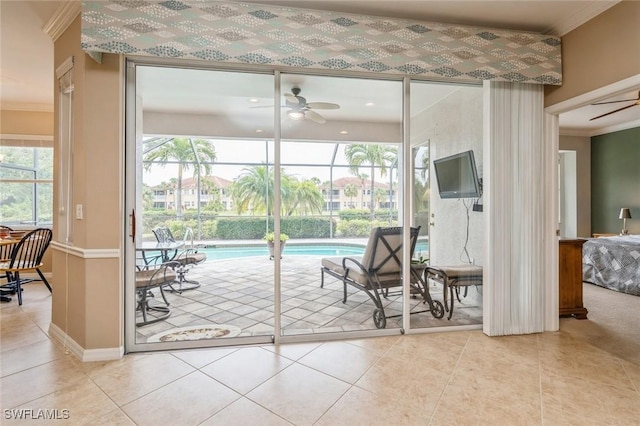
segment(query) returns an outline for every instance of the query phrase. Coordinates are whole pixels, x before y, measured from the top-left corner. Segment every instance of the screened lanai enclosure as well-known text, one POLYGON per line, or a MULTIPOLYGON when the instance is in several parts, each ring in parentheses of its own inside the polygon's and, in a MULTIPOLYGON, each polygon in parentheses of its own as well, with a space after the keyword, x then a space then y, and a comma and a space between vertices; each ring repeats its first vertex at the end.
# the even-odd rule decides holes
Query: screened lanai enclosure
MULTIPOLYGON (((135 207, 136 233, 135 253, 127 257, 136 272, 148 268, 159 228, 168 228, 176 243, 170 250, 154 250, 163 261, 188 249, 207 259, 186 269, 184 279, 198 283, 181 292, 165 287, 151 298, 134 286, 129 286, 130 342, 132 350, 173 347, 175 341, 212 345, 270 342, 279 339, 300 339, 349 333, 386 333, 413 328, 478 325, 482 322, 481 287, 471 288, 450 320, 433 316, 422 299, 401 286, 380 296, 380 305, 388 318, 382 328, 374 319, 375 302, 371 295, 331 277, 321 277, 323 259, 350 257, 360 260, 367 249, 372 229, 379 227, 420 228, 415 248, 411 247, 408 230, 398 259, 411 259, 414 266, 434 262, 453 264, 472 261, 481 265, 482 219, 471 207, 482 199, 440 199, 432 170, 432 160, 473 149, 479 176, 482 172, 482 87, 396 79, 373 79, 315 75, 169 67, 135 61, 128 76, 128 117, 134 117, 128 128, 128 173, 129 203, 135 207), (141 294, 149 308, 142 319, 141 294), (275 252, 268 247, 268 239, 275 239, 275 252)), ((443 300, 443 288, 434 282, 426 284, 434 300, 443 300)))
MULTIPOLYGON (((150 137, 143 142, 143 181, 145 221, 144 232, 149 234, 153 228, 164 224, 170 227, 174 234, 182 234, 185 227, 191 227, 197 240, 203 243, 237 239, 241 237, 260 238, 273 230, 274 184, 274 141, 215 139, 188 137, 150 137), (226 229, 234 223, 243 224, 232 229, 251 228, 252 234, 236 235, 226 229)), ((334 238, 367 237, 372 226, 393 226, 398 224, 398 146, 389 144, 306 142, 281 142, 285 154, 281 162, 282 212, 282 232, 293 238, 334 238)), ((426 145, 416 150, 416 217, 424 227, 428 209, 428 149, 426 145)))

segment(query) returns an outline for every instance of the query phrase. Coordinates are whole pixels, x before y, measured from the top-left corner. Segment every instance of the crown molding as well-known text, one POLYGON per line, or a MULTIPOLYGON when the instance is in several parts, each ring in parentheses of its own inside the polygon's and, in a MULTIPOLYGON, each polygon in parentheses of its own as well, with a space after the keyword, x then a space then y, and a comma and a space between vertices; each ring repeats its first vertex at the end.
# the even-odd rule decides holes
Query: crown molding
POLYGON ((620 2, 622 0, 609 0, 611 1, 592 2, 587 6, 586 6, 578 13, 574 14, 569 18, 552 25, 543 32, 545 34, 554 35, 562 37, 573 30, 620 2))
POLYGON ((586 129, 568 128, 559 130, 559 136, 565 136, 592 137, 616 132, 640 127, 640 120, 635 120, 633 121, 610 126, 603 127, 595 129, 586 129))
POLYGON ((640 127, 640 120, 635 120, 630 122, 604 127, 597 129, 592 130, 590 136, 597 136, 610 133, 636 128, 640 127))
POLYGON ((43 26, 42 30, 55 42, 64 32, 78 15, 81 11, 82 2, 78 0, 69 0, 62 3, 54 13, 47 23, 43 26))

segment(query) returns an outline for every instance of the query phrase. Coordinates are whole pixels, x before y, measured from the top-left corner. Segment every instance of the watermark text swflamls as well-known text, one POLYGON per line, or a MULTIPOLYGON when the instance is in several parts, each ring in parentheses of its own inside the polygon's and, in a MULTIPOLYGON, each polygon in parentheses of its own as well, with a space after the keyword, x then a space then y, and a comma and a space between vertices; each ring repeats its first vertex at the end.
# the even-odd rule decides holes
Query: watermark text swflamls
POLYGON ((65 420, 70 418, 70 411, 67 409, 4 409, 4 419, 9 420, 65 420))

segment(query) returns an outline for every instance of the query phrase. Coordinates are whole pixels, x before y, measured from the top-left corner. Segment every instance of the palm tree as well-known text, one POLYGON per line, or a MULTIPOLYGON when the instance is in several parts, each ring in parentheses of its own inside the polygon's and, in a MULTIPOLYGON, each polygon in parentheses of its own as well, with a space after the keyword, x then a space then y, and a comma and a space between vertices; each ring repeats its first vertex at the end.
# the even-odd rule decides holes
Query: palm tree
MULTIPOLYGON (((274 168, 266 165, 245 168, 232 187, 232 195, 238 214, 245 213, 251 206, 253 213, 265 213, 269 216, 273 215, 274 197, 274 168)), ((283 214, 290 216, 295 212, 301 214, 320 212, 324 201, 320 190, 314 181, 310 180, 299 181, 282 170, 281 175, 281 199, 283 214)))
POLYGON ((211 164, 216 160, 216 154, 214 146, 208 140, 185 138, 172 138, 145 154, 144 159, 146 171, 150 170, 154 163, 159 163, 162 167, 171 162, 178 162, 177 196, 176 217, 182 218, 182 188, 183 172, 187 171, 193 167, 194 172, 193 177, 199 176, 203 170, 205 175, 209 175, 211 168, 211 164))
POLYGON ((350 207, 353 207, 353 197, 357 196, 358 195, 358 191, 357 187, 353 184, 347 184, 344 189, 344 195, 348 197, 349 197, 350 203, 350 207))
POLYGON ((359 168, 364 165, 368 164, 370 168, 371 178, 371 189, 370 193, 371 197, 371 220, 374 221, 374 204, 375 168, 378 167, 382 178, 386 175, 388 165, 392 163, 397 156, 397 148, 379 144, 352 144, 345 147, 345 156, 349 164, 349 169, 351 173, 357 176, 359 173, 359 168))
POLYGON ((221 200, 221 190, 213 179, 206 177, 201 180, 201 189, 202 193, 208 195, 208 201, 205 207, 206 210, 216 212, 223 210, 223 206, 221 200))
POLYGON ((232 196, 238 215, 252 207, 254 213, 260 213, 265 212, 270 216, 273 210, 273 191, 274 183, 273 168, 266 165, 261 165, 243 169, 243 173, 236 179, 232 185, 232 196))
POLYGON ((365 182, 369 177, 370 176, 364 173, 357 173, 356 175, 359 180, 360 178, 361 188, 361 209, 364 209, 365 206, 364 202, 365 188, 365 182))
POLYGON ((427 210, 429 205, 429 200, 430 192, 429 187, 427 182, 422 182, 416 179, 414 186, 414 203, 416 207, 416 211, 427 210))
POLYGON ((142 196, 143 200, 142 201, 143 207, 145 210, 149 210, 153 208, 154 206, 154 195, 152 190, 148 185, 144 184, 143 185, 142 192, 142 196))
POLYGON ((381 188, 376 188, 374 192, 374 197, 377 205, 378 205, 386 200, 387 200, 388 193, 385 189, 381 188))
POLYGON ((316 183, 312 180, 305 180, 299 181, 292 179, 287 182, 291 185, 290 191, 287 191, 288 195, 285 200, 283 196, 283 207, 286 206, 286 215, 290 217, 295 211, 300 215, 312 213, 316 212, 321 213, 324 202, 322 194, 316 183))

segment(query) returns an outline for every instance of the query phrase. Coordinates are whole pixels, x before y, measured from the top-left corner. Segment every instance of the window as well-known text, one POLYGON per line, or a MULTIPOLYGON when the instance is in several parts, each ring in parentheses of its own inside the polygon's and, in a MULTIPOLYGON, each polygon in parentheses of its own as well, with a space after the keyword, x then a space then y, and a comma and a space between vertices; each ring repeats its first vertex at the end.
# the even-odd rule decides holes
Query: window
POLYGON ((0 148, 0 182, 2 189, 0 196, 0 217, 3 224, 9 225, 18 225, 22 224, 33 225, 37 224, 47 226, 52 224, 53 196, 53 149, 51 140, 15 140, 4 138, 0 148))

